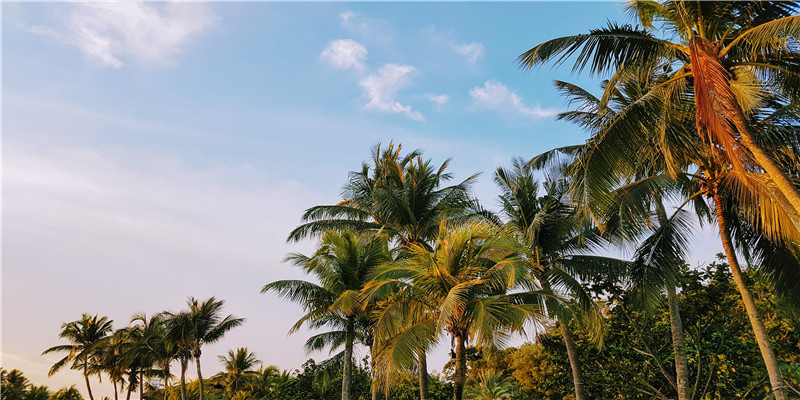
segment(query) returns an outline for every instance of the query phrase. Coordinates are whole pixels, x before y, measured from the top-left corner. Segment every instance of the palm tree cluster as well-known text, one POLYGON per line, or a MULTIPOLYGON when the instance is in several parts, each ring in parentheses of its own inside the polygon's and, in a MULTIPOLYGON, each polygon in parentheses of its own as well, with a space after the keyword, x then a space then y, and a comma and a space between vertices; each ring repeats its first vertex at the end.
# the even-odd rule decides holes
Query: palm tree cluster
MULTIPOLYGON (((69 344, 53 346, 41 354, 68 353, 51 367, 48 375, 53 375, 66 366, 83 374, 89 399, 94 400, 89 377, 106 375, 114 387, 114 399, 119 400, 120 391, 125 390, 125 400, 130 400, 131 394, 138 389, 140 399, 144 399, 144 390, 149 381, 155 379, 161 380, 165 389, 169 387, 172 376, 171 367, 176 361, 180 368, 181 399, 186 400, 186 373, 189 361, 194 360, 200 385, 199 398, 203 399, 204 392, 200 363, 202 346, 220 340, 227 332, 243 323, 244 319, 231 315, 223 316, 222 309, 224 302, 213 297, 203 301, 190 297, 188 301, 188 309, 178 312, 165 311, 148 317, 145 313, 132 316, 129 326, 116 330, 112 329, 112 321, 104 316, 83 314, 79 320, 63 323, 59 337, 68 340, 69 344)), ((164 390, 164 399, 167 400, 167 390, 164 390)), ((243 370, 234 373, 242 374, 243 370)))
POLYGON ((570 161, 565 173, 574 178, 569 191, 574 203, 606 230, 606 236, 634 240, 647 228, 654 232, 637 254, 632 277, 653 288, 663 287, 668 293, 672 318, 679 400, 689 399, 685 350, 678 307, 675 301, 675 256, 686 249, 685 207, 692 207, 695 215, 705 222, 716 223, 734 281, 741 296, 768 373, 772 393, 777 400, 787 399, 787 387, 739 263, 738 253, 759 264, 782 299, 797 308, 800 279, 800 184, 800 168, 797 102, 800 72, 798 38, 800 23, 797 2, 747 2, 629 1, 625 9, 637 19, 638 26, 610 24, 585 34, 556 38, 533 47, 518 58, 521 66, 529 68, 549 62, 575 61, 572 70, 611 75, 602 85, 603 94, 596 98, 589 91, 564 82, 556 83, 580 107, 560 117, 579 124, 592 134, 586 144, 556 149, 533 159, 533 164, 544 165, 562 155, 570 161), (666 214, 663 199, 679 205, 671 216, 666 214))
POLYGON ((400 146, 376 147, 372 162, 351 173, 340 204, 312 207, 303 215, 304 223, 289 235, 290 242, 310 236, 322 236, 321 249, 312 257, 293 255, 287 259, 316 277, 320 282, 278 281, 264 287, 304 306, 307 313, 295 326, 338 329, 308 342, 307 350, 344 346, 342 399, 349 399, 347 373, 356 337, 370 348, 374 387, 388 387, 396 371, 417 370, 420 377, 420 399, 426 399, 426 351, 449 335, 455 364, 454 400, 463 398, 466 345, 497 346, 527 325, 555 321, 561 331, 572 368, 575 399, 586 399, 570 327, 580 328, 599 344, 604 336, 603 314, 586 288, 589 283, 621 284, 644 310, 653 309, 665 296, 670 313, 678 399, 690 399, 688 361, 676 288, 696 217, 700 223, 716 223, 734 283, 739 291, 769 377, 772 397, 787 400, 788 389, 738 259, 741 254, 764 274, 781 302, 796 310, 800 300, 800 118, 796 106, 800 89, 800 19, 797 2, 708 2, 632 0, 625 8, 638 21, 636 26, 611 23, 588 33, 553 39, 533 47, 517 59, 527 69, 546 63, 574 62, 573 70, 606 76, 600 97, 566 81, 555 84, 575 108, 558 116, 585 128, 591 137, 583 144, 554 149, 494 173, 501 192, 501 216, 486 211, 468 192, 477 175, 455 185, 445 187, 447 162, 437 168, 417 151, 401 156, 400 146), (593 250, 613 244, 636 249, 631 262, 593 255, 593 250))
MULTIPOLYGON (((512 334, 523 332, 527 323, 542 324, 551 317, 562 322, 565 339, 570 337, 568 322, 591 330, 599 340, 602 335, 602 315, 583 285, 591 279, 623 277, 631 264, 621 260, 587 254, 591 247, 603 241, 596 229, 582 225, 576 209, 568 204, 563 179, 539 183, 529 165, 517 159, 512 169, 497 169, 496 180, 502 191, 501 200, 506 221, 482 208, 469 192, 476 175, 454 185, 444 186, 452 176, 446 172, 447 162, 437 168, 417 150, 401 156, 401 147, 390 144, 387 148, 375 147, 372 165, 365 164, 359 172, 352 172, 345 188, 345 199, 337 205, 312 207, 305 213, 306 222, 289 235, 292 240, 318 233, 321 247, 312 257, 292 253, 286 260, 318 278, 318 283, 299 280, 276 281, 265 285, 263 291, 271 291, 302 305, 307 313, 291 328, 291 333, 303 326, 333 329, 308 339, 306 350, 345 348, 334 357, 342 363, 342 399, 350 399, 349 378, 354 343, 368 346, 373 376, 373 398, 377 398, 381 387, 388 389, 398 371, 418 371, 420 378, 420 398, 428 399, 426 353, 436 343, 449 336, 455 365, 453 399, 462 399, 465 387, 467 346, 491 348, 504 345, 512 334)), ((580 388, 579 368, 576 364, 576 388, 580 388)))

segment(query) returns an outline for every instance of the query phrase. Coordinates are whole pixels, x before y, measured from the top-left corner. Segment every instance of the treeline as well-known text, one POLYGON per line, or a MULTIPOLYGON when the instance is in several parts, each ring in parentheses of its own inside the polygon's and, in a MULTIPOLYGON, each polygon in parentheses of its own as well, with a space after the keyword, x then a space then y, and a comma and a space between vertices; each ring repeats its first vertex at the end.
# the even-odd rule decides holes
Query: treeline
MULTIPOLYGON (((693 399, 763 399, 769 391, 768 380, 741 302, 725 263, 721 260, 701 268, 687 269, 681 281, 679 298, 689 351, 693 399)), ((669 399, 675 391, 674 361, 668 309, 665 303, 650 312, 643 312, 631 302, 629 294, 610 285, 596 285, 590 290, 603 297, 603 307, 608 316, 608 333, 602 345, 598 346, 584 333, 576 332, 575 343, 585 375, 587 397, 598 399, 669 399)), ((557 400, 574 398, 570 365, 563 339, 551 325, 536 340, 517 348, 466 348, 467 371, 465 397, 480 399, 557 400)), ((341 364, 307 361, 299 370, 283 371, 274 366, 266 366, 245 348, 238 348, 219 358, 220 373, 204 380, 205 398, 212 400, 229 399, 280 400, 335 400, 341 398, 341 364)), ((751 270, 748 274, 748 282, 758 300, 757 305, 771 336, 776 338, 776 352, 782 361, 782 371, 793 394, 800 396, 800 319, 781 310, 765 279, 751 270)), ((76 400, 82 398, 74 386, 53 392, 48 387, 31 384, 19 370, 3 371, 0 397, 4 400, 76 400)), ((157 382, 164 377, 151 369, 145 376, 144 399, 180 399, 180 385, 170 385, 165 392, 157 382)), ((443 367, 443 375, 429 377, 430 399, 443 400, 452 398, 452 377, 455 365, 452 361, 443 367)), ((419 382, 412 373, 402 373, 385 399, 410 400, 419 398, 419 382)), ((370 399, 371 383, 368 357, 353 370, 352 399, 370 399)), ((199 399, 199 381, 192 380, 186 385, 187 399, 199 399)))

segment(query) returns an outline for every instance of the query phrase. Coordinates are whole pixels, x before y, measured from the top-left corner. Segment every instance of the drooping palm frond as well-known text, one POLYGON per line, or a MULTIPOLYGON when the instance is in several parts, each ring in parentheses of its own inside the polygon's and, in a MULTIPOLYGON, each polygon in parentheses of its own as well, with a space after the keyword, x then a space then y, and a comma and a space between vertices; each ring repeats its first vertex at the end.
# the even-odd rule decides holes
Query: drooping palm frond
POLYGON ((582 34, 552 39, 536 46, 520 55, 517 60, 520 66, 529 69, 546 62, 553 62, 560 65, 575 55, 574 71, 582 71, 588 67, 591 74, 600 74, 610 70, 618 69, 624 65, 628 68, 649 68, 662 57, 678 58, 684 50, 679 46, 665 40, 659 39, 647 32, 629 25, 618 25, 610 21, 606 27, 590 30, 589 34, 582 34))

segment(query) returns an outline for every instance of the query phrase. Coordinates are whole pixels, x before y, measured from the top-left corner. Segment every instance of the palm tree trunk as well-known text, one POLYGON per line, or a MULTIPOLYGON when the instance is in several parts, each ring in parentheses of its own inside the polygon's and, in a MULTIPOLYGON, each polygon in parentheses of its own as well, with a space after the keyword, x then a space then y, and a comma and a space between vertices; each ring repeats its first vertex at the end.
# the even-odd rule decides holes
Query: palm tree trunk
POLYGON ((375 372, 375 357, 373 345, 368 345, 370 357, 370 370, 371 384, 370 388, 371 392, 371 400, 378 400, 379 384, 378 386, 377 378, 375 372))
POLYGON ((464 337, 461 335, 456 335, 456 354, 455 358, 456 362, 454 380, 454 389, 453 400, 462 400, 466 374, 466 365, 465 348, 464 337))
POLYGON ((195 358, 197 371, 197 375, 199 383, 199 400, 203 400, 204 398, 204 387, 201 369, 200 360, 200 351, 198 350, 194 356, 195 358))
POLYGON ((342 400, 350 400, 351 384, 351 376, 352 360, 353 346, 355 335, 355 317, 351 316, 347 318, 345 330, 345 345, 342 378, 342 400))
POLYGON ((181 367, 181 376, 180 380, 181 392, 181 400, 187 400, 186 387, 186 381, 185 377, 188 364, 188 357, 182 357, 180 361, 181 367))
POLYGON ((90 400, 94 400, 90 385, 90 383, 88 375, 88 365, 86 361, 84 361, 84 369, 83 374, 85 379, 86 387, 87 385, 87 390, 89 397, 90 400))
POLYGON ((114 390, 114 396, 115 400, 118 400, 118 388, 117 381, 116 379, 112 379, 114 390))
POLYGON ((419 356, 419 376, 420 396, 420 400, 429 400, 429 388, 428 383, 429 379, 428 375, 426 355, 424 351, 422 351, 419 356))
POLYGON ((718 192, 713 195, 715 206, 715 210, 722 242, 737 289, 740 293, 758 345, 767 369, 773 394, 776 400, 787 400, 786 386, 779 369, 778 362, 771 345, 765 329, 760 319, 751 293, 747 287, 740 267, 736 255, 725 216, 724 203, 722 197, 718 192))
POLYGON ((142 400, 144 399, 143 394, 144 388, 143 371, 140 370, 139 375, 139 391, 140 395, 139 399, 142 400))
POLYGON ((565 322, 559 322, 562 335, 564 339, 572 372, 576 400, 584 400, 586 399, 583 388, 584 384, 580 368, 577 352, 571 332, 565 322))
POLYGON ((166 368, 162 368, 162 369, 164 376, 164 389, 163 387, 164 393, 164 400, 167 400, 168 392, 168 390, 169 368, 167 366, 166 368))
POLYGON ((129 380, 126 395, 126 400, 130 400, 131 392, 132 394, 132 384, 130 376, 129 375, 129 380))
POLYGON ((684 339, 684 335, 677 296, 675 288, 670 285, 667 289, 667 296, 669 307, 669 312, 671 327, 677 382, 678 400, 690 400, 688 364, 686 354, 686 348, 684 339))
POLYGON ((744 145, 753 155, 757 164, 763 168, 779 190, 790 203, 795 210, 797 214, 800 214, 800 191, 787 175, 773 159, 770 155, 765 152, 761 147, 757 145, 747 129, 741 129, 744 127, 739 127, 741 138, 744 145))

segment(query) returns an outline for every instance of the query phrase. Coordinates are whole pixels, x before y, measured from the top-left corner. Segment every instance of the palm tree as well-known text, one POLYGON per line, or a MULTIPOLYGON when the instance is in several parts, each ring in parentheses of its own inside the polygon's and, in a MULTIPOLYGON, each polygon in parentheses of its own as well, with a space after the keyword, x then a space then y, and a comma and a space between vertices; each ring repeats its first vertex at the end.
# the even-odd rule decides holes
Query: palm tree
MULTIPOLYGON (((407 364, 413 359, 414 351, 419 351, 419 343, 434 343, 441 332, 449 333, 455 346, 456 369, 454 379, 454 400, 462 400, 466 373, 466 345, 473 341, 481 345, 502 344, 511 333, 520 331, 531 313, 532 307, 519 304, 514 295, 508 295, 506 291, 525 278, 525 267, 513 250, 514 244, 501 235, 498 229, 485 222, 475 221, 449 228, 443 222, 432 250, 420 244, 409 247, 409 258, 380 268, 375 280, 365 291, 370 294, 387 287, 412 287, 418 302, 428 303, 427 310, 439 310, 413 315, 413 307, 405 319, 414 323, 408 327, 396 318, 392 321, 380 317, 383 322, 402 326, 400 330, 379 325, 379 334, 392 333, 380 351, 383 364, 407 364)), ((393 302, 383 314, 401 309, 409 303, 393 302)))
POLYGON ((19 369, 14 369, 10 371, 0 368, 0 391, 2 391, 2 396, 4 400, 22 400, 28 387, 32 385, 30 382, 19 369))
POLYGON ((89 377, 90 371, 98 356, 96 349, 106 340, 112 329, 112 321, 105 317, 92 316, 88 314, 83 314, 80 320, 62 324, 59 338, 68 340, 71 344, 54 346, 44 351, 42 355, 58 352, 68 352, 66 356, 54 364, 48 372, 48 376, 52 376, 66 365, 71 362, 70 369, 82 370, 90 400, 93 400, 89 377))
POLYGON ((123 329, 114 332, 107 341, 97 348, 99 354, 98 359, 98 363, 94 366, 99 372, 103 372, 107 374, 113 385, 114 389, 114 399, 118 400, 119 388, 125 384, 124 374, 127 368, 124 364, 123 359, 123 355, 129 345, 127 338, 126 331, 123 329))
POLYGON ((350 400, 352 359, 353 347, 356 337, 356 325, 363 311, 364 305, 360 292, 369 281, 369 277, 376 267, 390 260, 386 239, 379 236, 360 234, 348 231, 340 232, 330 231, 323 234, 319 248, 314 255, 310 257, 296 253, 290 254, 286 260, 312 274, 319 280, 320 284, 299 280, 286 280, 269 283, 262 288, 262 293, 272 291, 291 301, 302 304, 306 314, 290 329, 290 333, 296 332, 302 325, 307 324, 315 328, 326 326, 340 327, 344 324, 344 337, 333 343, 344 344, 342 383, 342 400, 350 400))
MULTIPOLYGON (((450 160, 436 168, 429 160, 423 160, 421 151, 416 150, 404 155, 400 154, 402 146, 391 143, 384 149, 379 145, 372 151, 372 166, 364 162, 360 171, 352 171, 343 192, 344 200, 336 205, 317 206, 307 209, 303 216, 305 223, 290 233, 288 240, 294 241, 332 229, 338 230, 347 229, 362 232, 382 232, 400 245, 400 257, 404 257, 401 251, 417 244, 430 247, 437 234, 440 222, 445 217, 451 220, 464 219, 483 212, 470 197, 470 188, 477 175, 471 176, 457 184, 445 186, 452 178, 452 174, 445 172, 450 160)), ((418 355, 418 369, 421 400, 429 400, 426 353, 422 350, 418 355)))
MULTIPOLYGON (((586 215, 608 214, 601 217, 606 237, 616 236, 625 241, 640 243, 628 282, 638 302, 650 310, 657 302, 666 290, 671 325, 677 382, 670 382, 677 392, 679 400, 690 399, 688 363, 676 288, 679 272, 678 268, 687 251, 689 223, 681 211, 668 218, 663 201, 664 197, 681 185, 687 184, 686 180, 674 181, 668 175, 678 178, 670 161, 687 153, 686 148, 653 146, 651 142, 637 148, 637 153, 625 155, 633 161, 620 166, 609 163, 615 157, 593 156, 610 141, 612 146, 627 142, 608 134, 610 127, 625 125, 623 117, 641 98, 660 77, 656 75, 645 81, 635 80, 602 83, 606 91, 601 99, 582 88, 566 82, 556 81, 556 86, 567 98, 570 105, 578 104, 577 108, 560 114, 558 118, 577 123, 595 135, 588 145, 570 146, 535 157, 531 164, 543 167, 554 154, 560 153, 576 156, 569 168, 569 174, 583 185, 573 183, 573 193, 586 204, 586 215), (608 170, 617 172, 605 175, 594 172, 608 170), (619 176, 628 176, 629 182, 620 181, 619 176), (651 211, 655 213, 655 221, 650 221, 651 211), (637 220, 630 224, 632 214, 637 220)), ((685 134, 674 126, 664 126, 660 131, 663 138, 683 138, 685 134)), ((652 114, 638 114, 638 123, 656 121, 652 114)), ((696 199, 696 211, 707 214, 701 199, 696 199)), ((641 129, 635 122, 633 129, 641 129)))
MULTIPOLYGON (((688 204, 693 204, 698 215, 712 216, 703 198, 712 200, 713 211, 737 287, 741 294, 769 375, 774 394, 779 399, 785 398, 785 390, 775 356, 757 313, 748 288, 744 283, 733 245, 732 234, 743 252, 762 262, 760 266, 772 279, 779 294, 797 301, 796 282, 800 281, 800 266, 796 238, 800 235, 791 210, 784 208, 781 194, 772 190, 771 182, 758 171, 742 170, 732 165, 715 150, 703 143, 686 128, 693 125, 694 113, 686 114, 693 106, 685 102, 652 101, 651 90, 643 90, 644 94, 625 109, 605 120, 589 117, 584 120, 597 129, 586 145, 569 149, 570 154, 576 157, 570 167, 572 176, 580 177, 573 190, 590 194, 581 199, 598 200, 606 210, 616 207, 630 215, 640 214, 650 209, 642 204, 658 204, 656 196, 676 195, 684 200, 672 220, 679 221, 681 209, 688 204), (636 163, 643 157, 660 158, 663 167, 651 162, 636 163), (600 157, 600 149, 611 149, 600 157)), ((647 274, 661 268, 660 275, 676 264, 666 254, 677 254, 675 246, 686 246, 679 241, 657 240, 652 243, 651 251, 642 254, 656 263, 638 263, 645 267, 643 278, 651 280, 648 284, 666 288, 674 287, 674 279, 652 281, 655 275, 647 274)), ((618 95, 616 84, 629 84, 636 81, 648 89, 653 82, 634 77, 606 87, 605 99, 618 95)), ((671 222, 663 225, 673 232, 665 238, 682 229, 671 222)), ((678 394, 686 397, 686 389, 679 380, 678 394)), ((758 133, 764 136, 775 135, 773 131, 762 128, 758 133)), ((667 221, 666 216, 658 215, 659 222, 667 221)), ((778 141, 772 141, 781 149, 786 147, 778 141)))
MULTIPOLYGON (((192 326, 189 314, 187 311, 176 313, 167 311, 160 314, 164 322, 166 333, 163 347, 159 347, 161 351, 161 361, 162 369, 168 369, 170 361, 176 358, 179 362, 180 370, 180 386, 181 400, 187 400, 186 383, 186 372, 188 368, 188 364, 192 356, 191 351, 192 338, 191 333, 192 326)), ((165 383, 165 397, 167 386, 165 383)))
POLYGON ((587 252, 586 242, 597 237, 587 236, 580 225, 576 209, 568 204, 565 197, 566 181, 557 181, 546 183, 547 193, 539 195, 540 183, 535 180, 531 166, 519 159, 514 159, 511 169, 497 168, 494 179, 501 191, 500 197, 503 213, 508 220, 505 224, 506 232, 512 235, 519 241, 521 250, 533 276, 545 293, 549 295, 546 308, 551 317, 557 320, 565 343, 572 372, 576 399, 585 400, 584 385, 573 338, 568 325, 574 317, 593 333, 598 342, 602 334, 603 320, 601 312, 581 281, 622 277, 629 271, 629 263, 618 259, 580 254, 587 252))
POLYGON ((717 151, 722 151, 733 166, 740 170, 753 161, 766 172, 787 204, 800 214, 800 191, 796 176, 792 176, 764 147, 764 143, 754 136, 747 124, 748 117, 762 105, 762 98, 779 95, 785 104, 796 101, 800 90, 800 75, 796 61, 800 55, 796 39, 800 33, 800 19, 797 2, 747 2, 657 1, 632 0, 626 10, 637 18, 642 27, 622 26, 613 23, 589 33, 552 39, 536 46, 522 54, 518 59, 521 66, 528 68, 550 61, 561 62, 577 54, 573 70, 580 71, 588 67, 591 73, 615 72, 614 79, 623 79, 664 64, 675 64, 681 67, 670 71, 665 81, 651 89, 650 94, 666 101, 690 96, 694 102, 696 134, 717 151), (657 27, 676 41, 660 38, 657 27))
POLYGON ((131 321, 131 327, 125 328, 130 342, 130 346, 125 353, 125 360, 131 371, 132 375, 137 376, 135 380, 138 384, 140 399, 144 397, 145 377, 161 376, 163 368, 153 368, 159 361, 154 350, 159 347, 164 339, 165 331, 161 315, 156 314, 148 318, 146 314, 140 313, 132 316, 131 321))
POLYGON ((203 400, 204 396, 204 387, 200 362, 200 357, 202 353, 202 346, 206 344, 214 343, 221 339, 227 332, 243 323, 244 319, 229 315, 222 317, 221 310, 224 304, 224 300, 217 300, 214 296, 202 302, 201 302, 191 296, 188 300, 189 309, 185 315, 188 325, 188 343, 191 357, 194 358, 197 369, 197 374, 199 385, 199 399, 203 400))
POLYGON ((250 375, 254 375, 258 372, 253 370, 256 364, 262 362, 257 359, 256 354, 251 352, 244 346, 235 350, 229 350, 227 356, 218 356, 218 358, 223 365, 224 371, 218 375, 226 381, 227 389, 229 396, 233 397, 238 390, 241 382, 250 375))
POLYGON ((513 398, 513 387, 511 383, 508 379, 503 377, 501 373, 493 370, 484 370, 479 372, 478 377, 478 382, 476 386, 467 388, 464 393, 467 400, 509 400, 513 398))
POLYGON ((76 388, 75 385, 74 385, 60 389, 53 394, 50 398, 50 400, 84 400, 80 393, 76 388))

